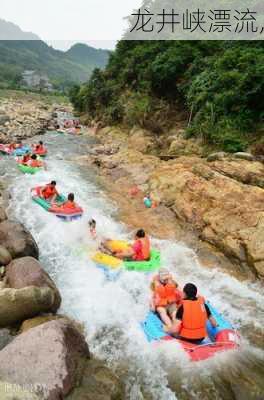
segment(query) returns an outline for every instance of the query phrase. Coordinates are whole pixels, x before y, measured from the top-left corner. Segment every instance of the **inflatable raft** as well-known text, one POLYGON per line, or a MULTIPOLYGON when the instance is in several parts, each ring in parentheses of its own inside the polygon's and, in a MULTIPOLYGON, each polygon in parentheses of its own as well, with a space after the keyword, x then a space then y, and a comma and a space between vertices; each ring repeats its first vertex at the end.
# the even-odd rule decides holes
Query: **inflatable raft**
MULTIPOLYGON (((115 271, 122 268, 131 271, 150 272, 154 271, 160 268, 160 252, 153 249, 151 252, 151 256, 149 261, 124 261, 117 258, 113 256, 100 252, 95 253, 92 257, 92 260, 100 267, 109 271, 115 271)), ((113 251, 119 251, 126 250, 129 246, 128 242, 120 241, 108 241, 107 246, 113 251)))
POLYGON ((0 144, 0 151, 1 153, 6 155, 10 155, 12 152, 9 146, 9 145, 0 144))
POLYGON ((23 146, 13 151, 11 154, 17 157, 22 156, 31 151, 30 147, 26 145, 27 146, 23 146))
POLYGON ((53 213, 58 217, 64 220, 69 220, 69 221, 80 218, 81 217, 83 213, 83 209, 79 206, 74 209, 70 208, 61 207, 60 204, 62 205, 66 200, 66 197, 63 195, 57 196, 56 200, 56 205, 50 205, 52 204, 48 201, 39 196, 39 193, 40 187, 38 187, 33 189, 31 193, 32 195, 32 200, 38 204, 47 211, 53 213))
POLYGON ((207 329, 208 337, 199 345, 175 338, 164 332, 162 323, 157 314, 150 311, 147 316, 144 322, 140 324, 149 342, 158 341, 175 341, 180 344, 188 355, 191 361, 198 361, 205 360, 214 356, 215 354, 238 348, 240 344, 240 338, 238 334, 229 322, 225 320, 208 301, 207 304, 210 309, 212 315, 216 320, 218 325, 215 329, 208 319, 207 324, 207 329))
POLYGON ((46 157, 47 153, 47 149, 45 149, 41 151, 39 150, 33 150, 34 154, 35 154, 41 157, 46 157))
POLYGON ((20 163, 18 163, 18 168, 22 173, 27 174, 34 174, 40 171, 41 169, 42 171, 42 167, 38 167, 36 168, 20 163))

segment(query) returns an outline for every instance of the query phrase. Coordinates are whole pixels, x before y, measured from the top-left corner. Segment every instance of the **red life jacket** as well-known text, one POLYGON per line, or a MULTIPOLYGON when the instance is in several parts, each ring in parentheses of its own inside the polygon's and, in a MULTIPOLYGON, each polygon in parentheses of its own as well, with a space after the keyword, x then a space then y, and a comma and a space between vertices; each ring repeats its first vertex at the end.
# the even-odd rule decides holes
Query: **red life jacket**
POLYGON ((38 160, 31 160, 30 162, 30 166, 34 168, 37 168, 42 167, 42 162, 38 160))
POLYGON ((44 199, 48 199, 52 197, 56 194, 57 194, 57 192, 56 188, 52 186, 50 184, 46 185, 46 186, 42 191, 44 199))
POLYGON ((69 201, 69 200, 65 202, 61 207, 65 209, 75 209, 76 207, 76 206, 75 202, 69 201))
POLYGON ((205 307, 204 300, 201 296, 196 300, 182 300, 183 308, 183 312, 182 325, 181 329, 179 333, 181 337, 189 339, 198 339, 206 337, 207 335, 206 327, 207 315, 205 307))

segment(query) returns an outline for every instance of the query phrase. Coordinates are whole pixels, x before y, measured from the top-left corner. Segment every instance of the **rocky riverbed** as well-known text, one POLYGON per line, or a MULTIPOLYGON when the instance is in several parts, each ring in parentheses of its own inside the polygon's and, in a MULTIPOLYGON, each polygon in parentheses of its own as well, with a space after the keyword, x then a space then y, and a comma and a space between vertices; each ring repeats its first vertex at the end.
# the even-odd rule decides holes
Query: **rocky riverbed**
MULTIPOLYGON (((74 400, 121 400, 124 396, 124 388, 116 376, 101 362, 93 358, 85 338, 86 334, 81 324, 63 315, 57 314, 63 301, 59 290, 54 282, 39 261, 39 249, 33 237, 23 224, 15 220, 9 220, 6 211, 9 199, 8 184, 7 180, 1 179, 0 184, 0 367, 0 400, 56 400, 67 398, 74 400)), ((52 124, 52 115, 57 106, 49 106, 43 102, 36 103, 23 96, 23 101, 17 100, 12 97, 0 101, 0 142, 8 142, 33 136, 52 124)))
POLYGON ((138 227, 144 222, 144 227, 155 236, 162 238, 172 238, 185 242, 196 250, 201 262, 207 266, 219 266, 240 278, 264 279, 264 208, 263 204, 264 194, 264 163, 247 153, 239 153, 232 155, 221 153, 212 154, 205 158, 198 154, 197 143, 182 144, 183 140, 174 136, 169 148, 177 148, 177 143, 181 144, 179 153, 173 156, 163 157, 157 153, 158 142, 147 132, 136 128, 129 132, 116 128, 106 127, 101 129, 91 129, 89 133, 94 135, 101 141, 101 145, 94 146, 91 156, 83 157, 81 163, 89 163, 96 167, 110 196, 118 202, 121 218, 131 226, 138 227), (148 192, 159 205, 156 209, 146 209, 143 204, 143 194, 148 192), (128 191, 135 184, 141 191, 136 197, 131 198, 128 191), (197 150, 191 155, 193 147, 197 150))

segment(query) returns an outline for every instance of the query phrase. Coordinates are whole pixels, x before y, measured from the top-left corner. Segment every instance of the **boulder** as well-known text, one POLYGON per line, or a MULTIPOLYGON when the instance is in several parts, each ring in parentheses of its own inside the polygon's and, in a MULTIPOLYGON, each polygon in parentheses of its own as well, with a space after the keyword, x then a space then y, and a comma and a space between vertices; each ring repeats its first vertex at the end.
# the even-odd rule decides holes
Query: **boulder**
POLYGON ((224 152, 215 152, 217 153, 213 153, 208 156, 207 159, 208 162, 217 161, 223 160, 226 156, 226 153, 224 152))
POLYGON ((51 321, 36 327, 18 336, 0 352, 0 375, 2 380, 15 384, 36 386, 46 400, 60 400, 67 396, 80 381, 83 374, 86 360, 90 357, 88 346, 83 335, 68 321, 62 319, 57 321, 51 321))
POLYGON ((1 265, 3 266, 7 265, 12 261, 12 257, 7 249, 1 245, 0 246, 0 267, 1 265))
POLYGON ((52 311, 54 307, 55 296, 53 290, 47 287, 38 288, 37 287, 30 286, 22 289, 3 288, 5 289, 0 290, 0 327, 7 327, 22 321, 26 319, 31 318, 42 313, 47 313, 52 311))
POLYGON ((252 154, 244 152, 236 152, 238 153, 234 153, 234 157, 238 159, 241 159, 249 161, 254 161, 254 156, 252 154))
POLYGON ((38 247, 34 239, 30 233, 21 223, 7 220, 0 223, 0 239, 1 245, 5 247, 10 253, 13 258, 17 258, 27 256, 31 256, 38 259, 39 253, 38 247))
POLYGON ((6 268, 6 277, 8 285, 12 288, 17 289, 21 289, 28 286, 33 286, 41 288, 46 287, 50 288, 54 295, 54 302, 51 309, 52 312, 56 312, 60 306, 61 302, 61 297, 59 292, 55 284, 49 276, 43 269, 38 261, 32 257, 24 257, 12 261, 6 268))
POLYGON ((121 400, 125 399, 124 387, 120 382, 117 376, 110 370, 106 367, 102 361, 91 359, 93 360, 87 360, 85 370, 84 368, 83 377, 81 383, 67 398, 69 400, 121 400))

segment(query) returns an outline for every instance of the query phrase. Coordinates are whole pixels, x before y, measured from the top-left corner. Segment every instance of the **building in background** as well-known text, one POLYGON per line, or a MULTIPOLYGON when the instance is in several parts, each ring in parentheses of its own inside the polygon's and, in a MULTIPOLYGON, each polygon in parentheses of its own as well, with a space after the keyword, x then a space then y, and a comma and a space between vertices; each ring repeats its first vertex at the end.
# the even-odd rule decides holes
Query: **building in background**
POLYGON ((22 85, 31 89, 35 89, 36 90, 52 92, 54 89, 52 84, 46 74, 38 73, 39 72, 32 70, 25 70, 22 75, 22 85))

